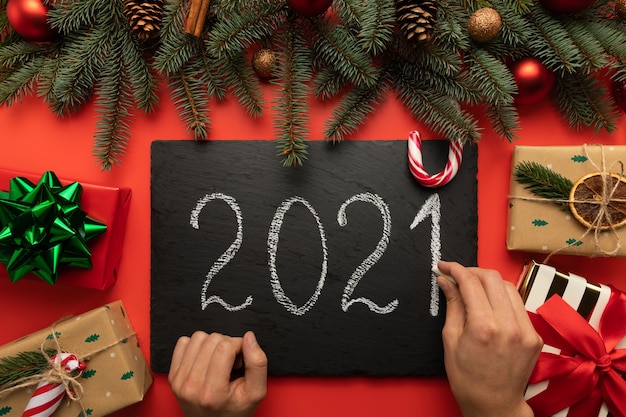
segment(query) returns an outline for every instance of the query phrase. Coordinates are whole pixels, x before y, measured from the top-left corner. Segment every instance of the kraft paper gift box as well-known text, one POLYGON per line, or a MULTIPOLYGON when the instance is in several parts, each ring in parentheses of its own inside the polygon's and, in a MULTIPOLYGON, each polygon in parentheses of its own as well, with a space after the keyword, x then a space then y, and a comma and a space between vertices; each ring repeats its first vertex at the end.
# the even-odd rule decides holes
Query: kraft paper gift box
POLYGON ((570 273, 563 273, 548 265, 531 262, 524 269, 520 277, 518 288, 533 324, 544 341, 544 346, 533 372, 525 396, 536 417, 546 416, 575 417, 611 417, 624 416, 626 412, 626 383, 624 379, 626 368, 626 299, 625 293, 606 285, 589 282, 586 278, 570 273))
MULTIPOLYGON (((518 164, 524 162, 535 162, 565 177, 575 184, 585 176, 594 172, 605 172, 620 176, 622 172, 621 160, 626 162, 626 146, 582 145, 584 146, 516 146, 512 159, 512 172, 510 184, 507 237, 506 242, 508 250, 524 251, 549 255, 554 253, 587 256, 626 256, 626 245, 622 246, 619 242, 626 242, 626 226, 613 228, 597 229, 584 224, 568 209, 564 209, 554 201, 537 196, 516 181, 513 171, 518 164)), ((609 198, 623 205, 625 196, 621 196, 622 188, 609 198)))
MULTIPOLYGON (((76 381, 82 387, 83 397, 75 401, 64 398, 55 413, 55 417, 76 417, 84 413, 91 417, 104 416, 127 406, 141 401, 153 380, 148 366, 139 345, 137 336, 126 314, 122 301, 116 301, 76 316, 70 317, 32 334, 0 347, 0 364, 4 364, 6 358, 15 358, 20 352, 41 352, 41 348, 72 353, 85 363, 86 367, 80 376, 76 376, 76 381)), ((21 416, 27 405, 36 386, 36 382, 31 385, 11 392, 5 388, 0 389, 0 416, 21 416)))
MULTIPOLYGON (((58 283, 101 290, 108 288, 115 283, 121 257, 128 213, 130 206, 131 190, 127 188, 108 187, 85 183, 77 180, 68 180, 61 178, 62 186, 78 181, 82 188, 82 195, 79 203, 82 210, 90 217, 106 225, 106 231, 100 235, 87 242, 91 257, 92 267, 88 269, 63 265, 59 266, 58 283)), ((11 179, 15 177, 24 177, 36 185, 40 179, 42 174, 27 173, 4 169, 0 169, 0 190, 8 191, 11 179)), ((9 277, 4 263, 0 263, 0 276, 9 277)), ((30 277, 38 279, 30 272, 23 278, 30 277)))

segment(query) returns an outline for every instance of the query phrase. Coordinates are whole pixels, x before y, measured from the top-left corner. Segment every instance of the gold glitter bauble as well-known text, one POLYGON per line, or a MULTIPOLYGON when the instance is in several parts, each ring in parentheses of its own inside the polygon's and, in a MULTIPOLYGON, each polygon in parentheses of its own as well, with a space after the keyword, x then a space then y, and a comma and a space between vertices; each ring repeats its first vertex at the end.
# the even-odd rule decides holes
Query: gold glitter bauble
POLYGON ((615 4, 615 9, 617 17, 621 20, 626 20, 626 0, 617 0, 615 4))
POLYGON ((502 24, 501 15, 495 10, 488 7, 483 7, 472 14, 469 20, 468 25, 469 34, 472 39, 477 42, 488 42, 495 38, 499 32, 502 24))
POLYGON ((262 78, 266 79, 272 77, 276 63, 276 58, 274 53, 271 49, 267 48, 261 48, 255 52, 252 58, 252 66, 257 75, 262 78))

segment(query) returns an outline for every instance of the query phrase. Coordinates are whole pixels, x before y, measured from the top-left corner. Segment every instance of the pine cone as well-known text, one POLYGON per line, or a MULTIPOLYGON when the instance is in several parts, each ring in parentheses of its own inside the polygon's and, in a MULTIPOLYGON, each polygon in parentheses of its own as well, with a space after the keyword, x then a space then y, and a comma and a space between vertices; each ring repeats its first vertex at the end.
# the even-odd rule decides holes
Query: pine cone
POLYGON ((428 40, 432 34, 435 22, 437 9, 436 1, 420 0, 396 0, 396 11, 398 24, 403 35, 411 42, 423 42, 428 40))
POLYGON ((156 36, 160 30, 162 18, 163 0, 124 0, 124 13, 130 23, 131 28, 136 35, 142 40, 147 40, 156 36))

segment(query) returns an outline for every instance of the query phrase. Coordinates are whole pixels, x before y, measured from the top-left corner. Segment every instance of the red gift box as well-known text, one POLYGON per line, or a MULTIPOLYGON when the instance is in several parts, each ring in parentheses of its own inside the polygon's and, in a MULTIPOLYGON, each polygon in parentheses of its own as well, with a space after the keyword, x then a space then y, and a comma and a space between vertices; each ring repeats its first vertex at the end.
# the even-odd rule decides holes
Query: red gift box
MULTIPOLYGON (((108 229, 101 235, 96 237, 88 242, 88 246, 91 253, 92 268, 87 269, 65 266, 60 270, 58 281, 59 283, 101 290, 105 289, 115 283, 121 255, 128 213, 130 206, 131 190, 127 188, 118 188, 101 186, 79 182, 83 189, 82 196, 79 203, 82 210, 90 217, 106 225, 108 229)), ((11 178, 22 177, 36 184, 40 181, 41 175, 10 170, 0 169, 0 190, 9 190, 11 178)), ((9 277, 4 264, 0 264, 0 275, 9 277)), ((76 180, 59 179, 64 186, 76 180)), ((27 276, 36 278, 32 273, 27 276)))
POLYGON ((587 417, 626 417, 626 305, 626 294, 614 288, 600 284, 595 284, 575 274, 565 274, 550 266, 531 262, 523 271, 518 287, 534 327, 544 341, 544 346, 530 379, 525 396, 536 417, 548 416, 587 417))

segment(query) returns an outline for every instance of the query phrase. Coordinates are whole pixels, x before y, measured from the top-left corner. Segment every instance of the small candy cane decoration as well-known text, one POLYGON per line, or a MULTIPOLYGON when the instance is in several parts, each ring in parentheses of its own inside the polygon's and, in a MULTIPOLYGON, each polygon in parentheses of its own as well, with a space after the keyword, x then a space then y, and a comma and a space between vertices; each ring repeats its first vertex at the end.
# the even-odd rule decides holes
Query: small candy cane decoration
MULTIPOLYGON (((21 417, 49 417, 56 411, 66 394, 66 386, 62 383, 43 381, 38 384, 21 417)), ((85 363, 79 361, 76 355, 69 353, 60 353, 50 358, 53 363, 66 373, 70 373, 77 370, 85 370, 85 363)))
POLYGON ((421 138, 419 132, 413 131, 409 133, 408 144, 408 160, 410 171, 418 182, 424 186, 433 188, 443 186, 453 179, 458 170, 462 160, 462 156, 463 146, 460 141, 449 141, 449 150, 448 159, 445 168, 437 174, 431 175, 426 172, 423 166, 421 149, 422 150, 421 138))

